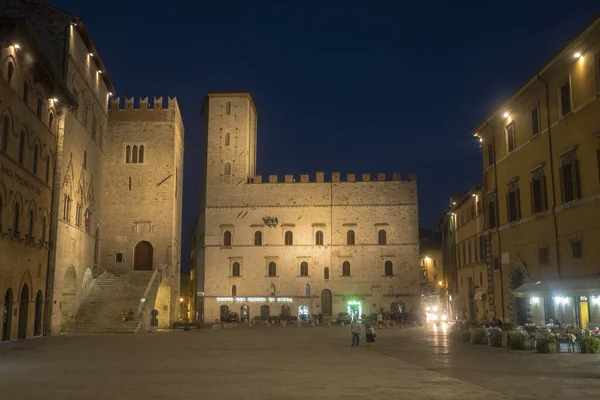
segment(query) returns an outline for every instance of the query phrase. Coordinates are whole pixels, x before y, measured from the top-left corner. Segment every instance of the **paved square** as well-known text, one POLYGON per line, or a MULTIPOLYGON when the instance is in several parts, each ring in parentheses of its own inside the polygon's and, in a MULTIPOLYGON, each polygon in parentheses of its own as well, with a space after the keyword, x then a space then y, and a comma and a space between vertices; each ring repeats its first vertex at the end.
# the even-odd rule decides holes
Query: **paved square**
POLYGON ((450 343, 444 332, 429 328, 393 329, 379 331, 376 343, 370 347, 351 348, 349 327, 284 328, 255 326, 219 331, 177 332, 131 335, 84 335, 14 342, 0 345, 0 399, 354 399, 510 399, 594 398, 600 391, 599 356, 574 354, 546 355, 523 353, 459 343, 450 343))

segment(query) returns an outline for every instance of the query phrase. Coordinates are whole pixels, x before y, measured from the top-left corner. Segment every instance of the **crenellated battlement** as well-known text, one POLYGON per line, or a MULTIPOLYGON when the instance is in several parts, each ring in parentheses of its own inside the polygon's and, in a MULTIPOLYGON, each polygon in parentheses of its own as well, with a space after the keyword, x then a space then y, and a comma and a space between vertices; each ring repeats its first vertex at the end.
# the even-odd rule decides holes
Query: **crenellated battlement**
POLYGON ((397 182, 401 181, 410 182, 417 182, 417 173, 409 173, 408 179, 403 179, 400 173, 392 173, 392 180, 388 180, 388 174, 384 173, 379 173, 374 176, 369 173, 362 174, 360 180, 356 180, 356 174, 346 174, 346 179, 342 181, 340 172, 331 172, 331 180, 325 180, 325 172, 316 172, 316 180, 311 180, 309 174, 301 174, 299 180, 295 179, 294 175, 284 175, 284 181, 279 181, 279 175, 270 175, 265 179, 260 175, 251 178, 249 183, 259 184, 263 184, 267 183, 271 184, 286 183, 352 183, 375 182, 397 182))
POLYGON ((148 97, 141 98, 128 97, 122 102, 120 97, 111 99, 109 109, 109 118, 114 120, 129 121, 133 120, 138 121, 171 121, 174 115, 179 114, 179 107, 176 97, 167 97, 166 105, 162 96, 160 97, 154 97, 153 102, 150 104, 148 97))

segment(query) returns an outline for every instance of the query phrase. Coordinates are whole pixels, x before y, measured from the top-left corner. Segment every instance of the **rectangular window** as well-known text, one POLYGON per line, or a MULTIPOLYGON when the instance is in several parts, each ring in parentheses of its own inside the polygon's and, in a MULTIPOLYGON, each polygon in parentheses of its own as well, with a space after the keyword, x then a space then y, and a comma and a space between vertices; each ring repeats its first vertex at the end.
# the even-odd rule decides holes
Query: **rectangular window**
POLYGON ((560 113, 561 117, 565 117, 567 115, 572 112, 571 86, 570 76, 559 88, 559 95, 560 113))
POLYGON ((539 249, 539 261, 540 265, 549 265, 550 263, 549 247, 544 247, 539 249))
POLYGON ((532 108, 531 113, 532 136, 537 136, 540 132, 540 120, 539 107, 537 104, 536 106, 532 108))
POLYGON ((462 265, 466 265, 467 261, 466 241, 463 241, 462 244, 463 263, 462 265))
POLYGON ((580 240, 572 240, 571 243, 572 259, 575 260, 581 260, 583 257, 582 241, 580 240))
POLYGON ((492 142, 489 142, 487 145, 488 167, 494 164, 495 162, 494 147, 492 142))
POLYGON ((546 192, 545 183, 545 177, 542 175, 538 176, 535 176, 530 183, 531 199, 532 214, 540 213, 547 210, 546 192))
POLYGON ((115 262, 119 262, 118 263, 124 262, 124 260, 123 253, 119 252, 118 252, 116 253, 115 254, 115 262))
POLYGON ((483 272, 480 271, 479 274, 479 278, 480 286, 484 285, 483 284, 483 272))
POLYGON ((479 239, 479 252, 480 260, 484 260, 485 258, 485 238, 484 236, 480 236, 479 239))
MULTIPOLYGON (((456 249, 457 259, 457 265, 460 266, 461 266, 461 257, 460 244, 458 244, 456 249)), ((423 265, 425 265, 424 263, 423 265)))
POLYGON ((497 223, 496 210, 496 202, 494 198, 490 198, 488 202, 488 221, 489 229, 491 229, 495 228, 497 223))
POLYGON ((520 215, 520 198, 519 191, 518 187, 511 187, 508 192, 506 196, 507 200, 507 214, 508 222, 514 222, 519 220, 521 216, 520 215))
POLYGON ((467 240, 468 252, 468 264, 471 264, 472 262, 472 252, 471 239, 467 240))
POLYGON ((464 278, 465 277, 461 276, 461 287, 464 287, 464 278))
POLYGON ((579 175, 578 161, 575 159, 571 159, 567 161, 563 160, 563 164, 560 168, 560 172, 561 192, 563 203, 567 203, 580 198, 579 175))
POLYGON ((515 132, 515 125, 514 121, 505 127, 506 131, 507 152, 509 153, 515 150, 516 149, 515 132))
POLYGON ((93 117, 92 122, 92 140, 95 141, 96 141, 97 127, 97 121, 95 117, 93 117))

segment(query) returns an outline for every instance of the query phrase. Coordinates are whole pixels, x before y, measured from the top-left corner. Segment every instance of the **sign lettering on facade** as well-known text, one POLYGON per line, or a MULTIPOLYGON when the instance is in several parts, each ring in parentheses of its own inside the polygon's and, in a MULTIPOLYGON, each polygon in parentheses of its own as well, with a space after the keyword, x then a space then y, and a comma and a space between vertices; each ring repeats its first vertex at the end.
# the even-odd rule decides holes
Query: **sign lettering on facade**
POLYGON ((293 302, 293 298, 283 297, 225 297, 216 297, 216 301, 220 303, 223 302, 233 303, 234 302, 238 303, 241 302, 278 302, 289 303, 293 302))
POLYGON ((40 189, 24 178, 4 165, 0 165, 0 169, 1 173, 8 176, 12 178, 21 185, 32 191, 36 195, 41 195, 41 189, 40 189))

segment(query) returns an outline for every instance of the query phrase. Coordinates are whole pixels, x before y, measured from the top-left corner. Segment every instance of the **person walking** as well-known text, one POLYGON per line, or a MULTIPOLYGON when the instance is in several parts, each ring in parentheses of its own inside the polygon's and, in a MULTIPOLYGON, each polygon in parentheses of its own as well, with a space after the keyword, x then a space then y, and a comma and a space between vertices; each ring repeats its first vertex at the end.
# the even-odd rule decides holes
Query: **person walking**
POLYGON ((350 326, 351 327, 352 341, 352 345, 351 347, 357 346, 358 347, 359 346, 360 338, 360 334, 362 329, 356 317, 353 317, 353 319, 350 326))
POLYGON ((375 338, 376 336, 374 328, 373 328, 371 324, 367 325, 366 334, 366 338, 367 346, 370 346, 371 342, 375 342, 375 338))

